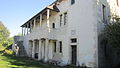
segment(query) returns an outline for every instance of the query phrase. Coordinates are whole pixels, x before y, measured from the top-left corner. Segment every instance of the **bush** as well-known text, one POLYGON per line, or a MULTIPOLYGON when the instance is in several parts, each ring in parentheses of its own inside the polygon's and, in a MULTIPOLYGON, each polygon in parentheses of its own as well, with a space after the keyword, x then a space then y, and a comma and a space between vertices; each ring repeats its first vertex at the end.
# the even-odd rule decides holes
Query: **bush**
POLYGON ((108 41, 107 44, 107 45, 111 45, 114 49, 120 51, 120 23, 114 23, 110 24, 105 28, 104 35, 107 41, 108 41))

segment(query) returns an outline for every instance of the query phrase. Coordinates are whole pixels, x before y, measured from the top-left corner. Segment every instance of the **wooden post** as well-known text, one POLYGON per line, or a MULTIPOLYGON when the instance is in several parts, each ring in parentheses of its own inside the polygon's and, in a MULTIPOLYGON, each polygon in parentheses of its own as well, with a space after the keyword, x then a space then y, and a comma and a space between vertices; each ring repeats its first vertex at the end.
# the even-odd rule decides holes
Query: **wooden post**
POLYGON ((42 56, 41 55, 41 38, 39 41, 39 54, 38 52, 39 56, 38 54, 38 60, 41 60, 42 56))
POLYGON ((46 39, 45 51, 45 62, 49 61, 48 60, 48 50, 49 52, 48 47, 49 43, 48 45, 49 41, 50 40, 46 39))
POLYGON ((24 27, 24 37, 26 34, 26 27, 24 27))
POLYGON ((22 29, 22 36, 24 36, 23 30, 23 26, 22 29))
POLYGON ((42 25, 42 14, 40 14, 40 28, 42 25))
POLYGON ((49 20, 50 11, 51 10, 47 9, 47 26, 49 33, 50 31, 49 20))
POLYGON ((28 35, 29 27, 29 23, 27 23, 27 33, 28 35))
POLYGON ((33 43, 32 48, 32 58, 36 58, 34 57, 35 55, 35 41, 33 39, 33 41, 32 45, 33 43))
POLYGON ((36 24, 36 19, 34 17, 34 29, 36 25, 35 22, 36 24))

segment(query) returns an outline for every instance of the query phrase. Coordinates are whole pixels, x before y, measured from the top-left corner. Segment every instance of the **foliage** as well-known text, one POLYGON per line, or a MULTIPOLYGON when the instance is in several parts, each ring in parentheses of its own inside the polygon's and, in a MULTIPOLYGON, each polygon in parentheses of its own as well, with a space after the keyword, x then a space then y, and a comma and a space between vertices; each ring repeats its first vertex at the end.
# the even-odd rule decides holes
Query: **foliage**
POLYGON ((12 36, 10 39, 9 37, 10 33, 8 29, 7 30, 7 26, 6 28, 3 23, 0 21, 0 47, 6 47, 11 44, 12 44, 13 40, 12 36))
POLYGON ((105 29, 104 31, 104 35, 107 41, 107 45, 111 45, 115 50, 120 50, 120 23, 110 23, 112 24, 108 24, 105 29))
POLYGON ((4 55, 13 55, 15 53, 11 50, 5 49, 4 51, 4 55))
POLYGON ((13 43, 13 37, 11 37, 7 38, 7 39, 2 45, 2 46, 7 47, 13 43))

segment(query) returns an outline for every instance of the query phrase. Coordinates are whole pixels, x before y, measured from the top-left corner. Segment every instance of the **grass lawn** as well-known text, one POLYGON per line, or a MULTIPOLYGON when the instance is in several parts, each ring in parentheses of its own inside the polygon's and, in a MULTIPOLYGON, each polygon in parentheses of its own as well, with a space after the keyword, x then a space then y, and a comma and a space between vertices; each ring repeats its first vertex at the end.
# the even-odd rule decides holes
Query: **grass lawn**
POLYGON ((24 57, 19 57, 7 55, 3 55, 1 51, 0 56, 0 68, 77 68, 75 67, 68 66, 64 67, 61 67, 47 64, 44 64, 36 60, 34 60, 30 58, 24 57))

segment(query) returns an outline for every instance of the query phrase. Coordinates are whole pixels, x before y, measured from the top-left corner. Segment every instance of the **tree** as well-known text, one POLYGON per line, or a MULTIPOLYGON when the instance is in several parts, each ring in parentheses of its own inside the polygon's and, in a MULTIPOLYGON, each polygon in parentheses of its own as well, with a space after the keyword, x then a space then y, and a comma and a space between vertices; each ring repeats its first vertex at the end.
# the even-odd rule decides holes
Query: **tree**
POLYGON ((120 51, 120 23, 117 21, 116 23, 112 23, 107 25, 104 31, 104 36, 106 37, 104 37, 107 41, 107 45, 111 45, 114 50, 119 51, 120 51))
POLYGON ((7 44, 7 42, 9 39, 10 32, 9 31, 0 20, 0 46, 7 44))

